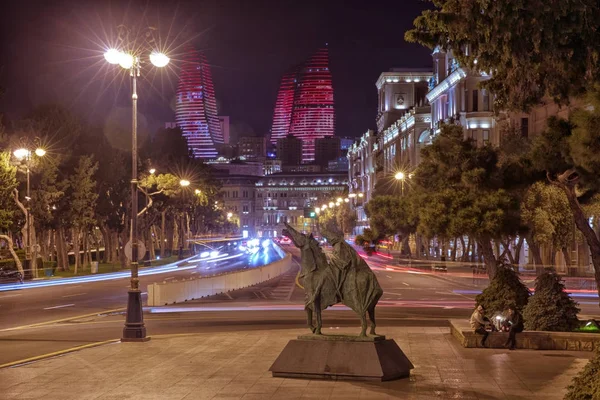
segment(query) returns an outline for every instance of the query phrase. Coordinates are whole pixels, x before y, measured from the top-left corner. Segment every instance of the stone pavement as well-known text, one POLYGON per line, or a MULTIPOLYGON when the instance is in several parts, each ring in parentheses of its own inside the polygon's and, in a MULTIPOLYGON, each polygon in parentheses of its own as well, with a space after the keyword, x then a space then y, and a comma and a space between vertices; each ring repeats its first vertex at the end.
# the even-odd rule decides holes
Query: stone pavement
MULTIPOLYGON (((344 399, 423 399, 561 399, 572 377, 584 366, 591 354, 583 352, 480 349, 463 349, 452 337, 448 328, 422 327, 379 328, 379 332, 395 340, 416 366, 409 379, 381 383, 272 378, 268 369, 288 341, 300 334, 307 334, 305 329, 260 331, 250 330, 231 333, 176 335, 154 337, 147 343, 116 343, 88 349, 18 367, 0 369, 0 399, 43 399, 47 400, 92 399, 159 399, 163 400, 196 399, 344 399)), ((342 332, 328 329, 326 333, 342 332)))

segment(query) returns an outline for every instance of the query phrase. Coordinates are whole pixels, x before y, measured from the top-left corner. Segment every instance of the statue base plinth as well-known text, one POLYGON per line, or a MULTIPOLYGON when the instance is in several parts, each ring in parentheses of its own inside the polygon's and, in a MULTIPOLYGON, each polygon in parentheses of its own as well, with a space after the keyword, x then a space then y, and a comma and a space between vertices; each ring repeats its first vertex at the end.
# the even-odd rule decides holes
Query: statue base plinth
POLYGON ((316 379, 386 381, 408 377, 414 366, 394 341, 383 336, 371 336, 365 337, 334 335, 306 335, 290 341, 283 350, 270 368, 273 377, 316 379))

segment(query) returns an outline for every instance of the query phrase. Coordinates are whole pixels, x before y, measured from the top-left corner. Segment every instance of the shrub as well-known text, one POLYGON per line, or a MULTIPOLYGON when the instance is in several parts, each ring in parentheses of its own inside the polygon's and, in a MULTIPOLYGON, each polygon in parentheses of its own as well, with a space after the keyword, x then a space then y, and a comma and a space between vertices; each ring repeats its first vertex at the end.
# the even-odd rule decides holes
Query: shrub
POLYGON ((509 266, 499 265, 497 273, 483 292, 476 297, 476 302, 484 307, 487 313, 491 315, 497 312, 502 312, 510 306, 514 306, 517 310, 521 312, 527 303, 530 293, 526 286, 522 283, 512 267, 509 266))
POLYGON ((600 399, 600 348, 597 348, 594 356, 586 365, 580 373, 573 378, 571 385, 568 386, 568 391, 563 400, 595 400, 600 399))
POLYGON ((529 330, 548 331, 572 331, 580 325, 577 316, 579 309, 576 302, 565 291, 565 287, 560 276, 554 270, 548 269, 536 278, 535 292, 525 308, 523 315, 525 323, 525 329, 529 330))

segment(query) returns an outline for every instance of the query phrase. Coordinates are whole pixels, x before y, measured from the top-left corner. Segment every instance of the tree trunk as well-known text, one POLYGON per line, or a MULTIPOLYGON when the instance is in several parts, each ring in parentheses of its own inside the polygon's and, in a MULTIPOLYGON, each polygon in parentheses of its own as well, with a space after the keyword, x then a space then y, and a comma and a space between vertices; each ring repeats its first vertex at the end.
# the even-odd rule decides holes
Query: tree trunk
POLYGON ((550 180, 551 183, 561 188, 567 196, 572 213, 577 227, 583 235, 590 249, 597 287, 597 291, 600 297, 600 240, 590 225, 588 220, 578 201, 575 191, 576 180, 572 180, 571 176, 576 172, 573 170, 569 170, 559 176, 557 181, 550 180))
POLYGON ((166 230, 166 210, 161 212, 161 220, 160 237, 159 241, 160 251, 160 255, 163 259, 165 257, 166 235, 165 228, 166 230))
POLYGON ((110 261, 108 262, 116 264, 119 260, 118 254, 120 254, 119 247, 119 235, 117 231, 115 230, 111 230, 110 233, 111 250, 110 255, 110 261))
POLYGON ((563 247, 561 250, 564 258, 566 269, 567 267, 567 273, 570 273, 569 268, 571 265, 571 255, 567 247, 563 247))
POLYGON ((456 261, 456 257, 458 242, 458 238, 454 238, 453 247, 451 253, 451 261, 456 261))
POLYGON ((148 229, 148 241, 147 248, 149 252, 149 259, 153 261, 156 257, 155 250, 155 242, 154 238, 155 238, 154 232, 153 225, 148 229))
MULTIPOLYGON (((103 255, 102 260, 101 262, 106 263, 110 262, 109 261, 110 253, 110 240, 108 231, 106 227, 102 224, 100 224, 99 229, 100 227, 100 232, 102 236, 102 240, 104 245, 104 251, 103 255)), ((100 260, 100 258, 96 260, 100 262, 100 260)))
POLYGON ((14 250, 14 245, 11 237, 7 235, 0 235, 0 240, 5 240, 7 243, 7 247, 12 257, 15 262, 17 269, 22 275, 24 278, 24 272, 22 264, 15 251, 14 250))
POLYGON ((519 236, 515 249, 514 260, 514 262, 517 266, 520 265, 520 255, 521 251, 524 241, 524 236, 519 236))
POLYGON ((121 266, 122 269, 125 269, 127 265, 127 259, 124 250, 125 245, 128 241, 128 236, 127 231, 128 233, 129 229, 125 229, 120 233, 119 237, 120 241, 116 243, 118 243, 119 250, 118 255, 119 253, 119 259, 121 266))
POLYGON ((79 268, 81 263, 79 251, 80 251, 80 247, 79 228, 72 228, 72 233, 73 251, 75 263, 74 271, 74 275, 78 275, 79 268))
POLYGON ((57 231, 57 236, 56 240, 57 248, 57 253, 58 267, 63 271, 69 271, 69 266, 68 253, 67 249, 66 240, 65 229, 61 226, 57 231))
POLYGON ((530 234, 527 238, 527 242, 529 246, 529 251, 530 253, 533 257, 533 263, 537 274, 541 273, 543 269, 543 263, 542 259, 539 245, 534 241, 531 235, 530 234))
POLYGON ((483 255, 483 260, 487 270, 488 274, 490 280, 492 280, 496 274, 497 270, 497 261, 494 255, 494 250, 492 244, 491 239, 484 237, 478 239, 478 243, 481 251, 483 255))

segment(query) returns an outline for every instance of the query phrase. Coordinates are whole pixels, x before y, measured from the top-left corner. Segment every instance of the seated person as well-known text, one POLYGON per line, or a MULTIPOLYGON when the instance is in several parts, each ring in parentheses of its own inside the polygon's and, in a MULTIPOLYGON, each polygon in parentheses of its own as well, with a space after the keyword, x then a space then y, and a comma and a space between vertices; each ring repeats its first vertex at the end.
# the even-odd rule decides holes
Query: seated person
POLYGON ((485 347, 486 340, 489 334, 485 327, 487 322, 489 324, 489 319, 484 316, 484 309, 482 305, 478 305, 477 307, 471 316, 470 320, 470 324, 475 333, 483 335, 481 342, 481 347, 485 347))
POLYGON ((521 314, 517 311, 515 306, 509 306, 504 323, 505 330, 509 332, 508 339, 504 346, 509 348, 510 350, 514 350, 516 345, 516 334, 522 332, 524 328, 523 324, 523 320, 521 314))

